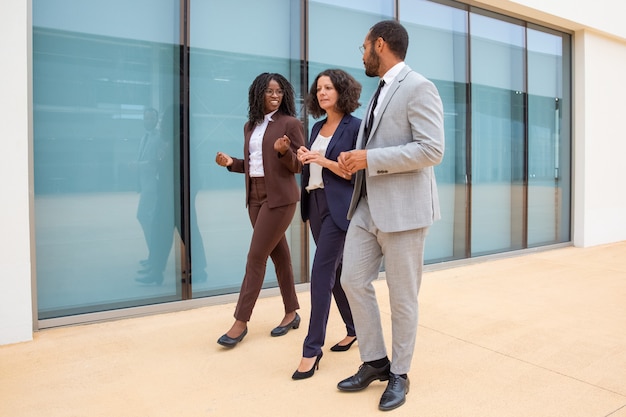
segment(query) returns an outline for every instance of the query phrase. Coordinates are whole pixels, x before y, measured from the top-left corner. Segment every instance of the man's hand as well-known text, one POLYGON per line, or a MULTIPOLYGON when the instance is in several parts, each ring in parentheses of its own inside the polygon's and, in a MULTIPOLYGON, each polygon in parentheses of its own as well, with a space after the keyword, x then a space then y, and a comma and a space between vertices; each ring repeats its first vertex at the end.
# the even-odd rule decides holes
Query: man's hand
POLYGON ((339 156, 338 161, 339 167, 345 174, 350 175, 355 173, 358 171, 367 167, 367 150, 354 150, 347 152, 342 152, 339 156))

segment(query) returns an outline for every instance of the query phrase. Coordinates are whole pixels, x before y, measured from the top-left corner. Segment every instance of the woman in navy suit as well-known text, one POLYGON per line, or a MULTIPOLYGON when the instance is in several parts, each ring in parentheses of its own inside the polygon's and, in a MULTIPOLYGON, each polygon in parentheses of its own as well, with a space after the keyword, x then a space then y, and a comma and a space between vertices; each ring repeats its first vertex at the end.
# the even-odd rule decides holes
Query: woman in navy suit
POLYGON ((331 301, 333 295, 347 330, 347 336, 330 349, 334 351, 344 351, 349 349, 356 339, 352 315, 344 292, 340 284, 341 263, 345 237, 348 226, 347 214, 353 189, 350 175, 345 175, 338 167, 337 158, 340 153, 354 149, 361 120, 350 114, 359 107, 361 86, 351 75, 340 69, 329 69, 320 73, 313 82, 307 100, 307 107, 312 116, 316 118, 326 115, 325 119, 318 122, 312 128, 309 149, 303 146, 298 149, 298 159, 303 163, 301 201, 301 213, 303 221, 308 221, 317 247, 314 258, 311 275, 311 312, 308 332, 303 345, 303 356, 299 366, 292 376, 293 379, 304 379, 312 376, 321 359, 331 301))

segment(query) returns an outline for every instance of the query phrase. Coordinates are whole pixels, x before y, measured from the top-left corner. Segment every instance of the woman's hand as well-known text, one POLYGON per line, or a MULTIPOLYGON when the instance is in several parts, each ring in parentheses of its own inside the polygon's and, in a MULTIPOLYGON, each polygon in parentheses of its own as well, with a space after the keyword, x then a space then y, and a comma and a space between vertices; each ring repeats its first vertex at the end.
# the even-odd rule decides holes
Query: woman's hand
POLYGON ((289 150, 291 142, 289 138, 285 135, 282 137, 277 139, 274 144, 274 150, 283 155, 289 150))
POLYGON ((305 155, 310 151, 304 146, 301 146, 297 151, 297 156, 298 160, 302 163, 304 163, 304 159, 305 155))
POLYGON ((232 165, 233 164, 233 160, 230 156, 226 154, 221 152, 217 152, 216 157, 215 159, 217 164, 224 167, 228 167, 232 165))
POLYGON ((318 151, 310 151, 304 147, 301 147, 298 151, 298 158, 301 163, 305 164, 316 163, 323 167, 327 167, 328 160, 318 151))
POLYGON ((319 165, 324 168, 326 168, 333 172, 336 175, 346 180, 350 180, 352 176, 350 172, 342 170, 337 162, 326 158, 323 154, 318 151, 309 151, 306 147, 302 146, 297 150, 297 158, 302 164, 306 164, 315 163, 319 165))

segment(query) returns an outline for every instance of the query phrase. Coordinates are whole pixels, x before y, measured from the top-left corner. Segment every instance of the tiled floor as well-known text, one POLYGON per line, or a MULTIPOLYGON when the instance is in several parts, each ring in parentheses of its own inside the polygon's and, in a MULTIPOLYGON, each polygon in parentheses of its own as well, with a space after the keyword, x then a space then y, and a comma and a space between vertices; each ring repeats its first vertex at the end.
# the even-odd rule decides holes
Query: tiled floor
MULTIPOLYGON (((626 241, 615 244, 582 249, 570 247, 426 273, 420 295, 420 329, 410 377, 412 383, 406 404, 388 414, 396 416, 505 417, 626 417, 626 241)), ((205 307, 187 311, 80 326, 46 330, 36 333, 33 342, 0 347, 0 417, 39 417, 278 416, 358 416, 381 415, 376 406, 385 384, 376 382, 363 392, 339 393, 335 383, 355 372, 360 364, 357 343, 347 353, 326 352, 313 378, 294 382, 290 377, 299 361, 308 321, 309 292, 300 292, 302 326, 284 337, 270 338, 269 332, 283 316, 279 297, 262 298, 258 302, 245 340, 233 350, 225 350, 214 342, 232 323, 233 304, 205 307)), ((327 347, 345 336, 337 311, 332 311, 328 329, 327 347)), ((375 283, 390 340, 389 311, 385 281, 381 280, 375 283)))

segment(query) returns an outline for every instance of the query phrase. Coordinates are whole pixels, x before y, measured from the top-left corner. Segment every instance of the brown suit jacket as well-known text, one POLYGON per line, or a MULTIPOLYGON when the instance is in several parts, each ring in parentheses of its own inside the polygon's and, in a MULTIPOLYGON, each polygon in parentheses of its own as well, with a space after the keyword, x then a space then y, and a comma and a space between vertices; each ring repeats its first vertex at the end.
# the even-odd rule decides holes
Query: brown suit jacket
MULTIPOLYGON (((302 165, 297 158, 297 149, 304 144, 304 131, 302 123, 297 118, 276 112, 273 116, 264 134, 262 146, 263 163, 265 178, 265 183, 269 207, 273 208, 295 203, 299 201, 300 189, 294 176, 302 171, 302 165), (274 150, 274 142, 285 134, 291 141, 290 150, 282 156, 274 150)), ((246 201, 246 207, 249 202, 249 144, 252 130, 247 122, 244 128, 244 159, 233 158, 233 164, 227 168, 231 171, 245 173, 246 201)))

